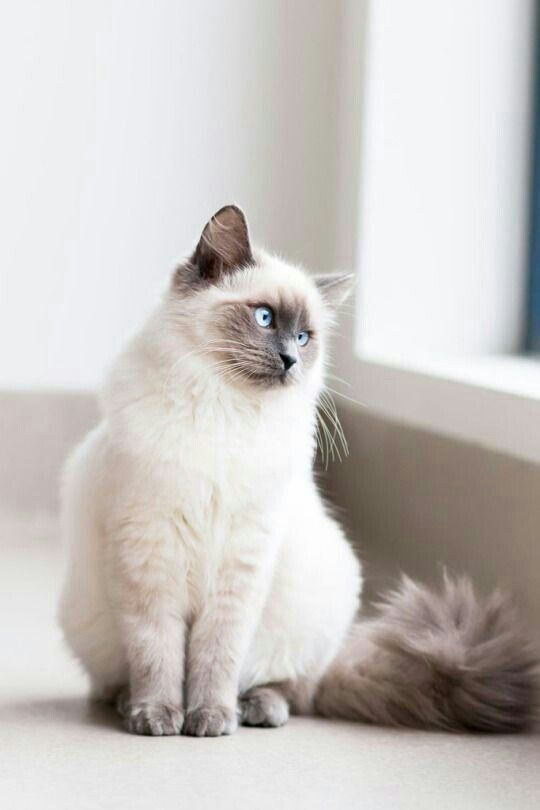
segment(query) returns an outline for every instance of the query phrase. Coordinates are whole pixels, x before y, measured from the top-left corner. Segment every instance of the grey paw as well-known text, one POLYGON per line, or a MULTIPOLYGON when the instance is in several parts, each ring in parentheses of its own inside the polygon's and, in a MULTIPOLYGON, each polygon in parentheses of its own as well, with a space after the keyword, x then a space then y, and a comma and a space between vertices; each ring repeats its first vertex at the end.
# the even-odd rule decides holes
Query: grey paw
POLYGON ((213 737, 231 734, 236 730, 238 723, 236 712, 232 709, 222 706, 211 706, 207 707, 203 707, 187 712, 183 729, 183 734, 191 736, 204 737, 213 737))
POLYGON ((247 692, 240 701, 241 722, 246 726, 278 727, 284 725, 289 717, 289 706, 284 696, 274 689, 262 687, 256 687, 247 692))
POLYGON ((181 734, 184 718, 182 711, 176 707, 162 704, 144 703, 130 703, 124 700, 118 702, 118 708, 124 719, 125 727, 130 733, 153 736, 168 736, 181 734))

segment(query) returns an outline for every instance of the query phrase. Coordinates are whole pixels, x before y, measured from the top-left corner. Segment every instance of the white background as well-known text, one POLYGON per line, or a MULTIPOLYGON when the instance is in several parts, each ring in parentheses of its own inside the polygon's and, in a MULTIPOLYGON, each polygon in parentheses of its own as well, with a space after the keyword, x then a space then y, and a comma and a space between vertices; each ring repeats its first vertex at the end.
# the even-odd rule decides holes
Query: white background
MULTIPOLYGON (((0 387, 94 387, 125 338, 141 322, 177 260, 191 249, 209 215, 231 200, 245 207, 255 239, 314 269, 359 269, 357 347, 362 357, 414 367, 419 357, 511 350, 518 345, 522 327, 527 213, 529 88, 532 45, 532 0, 406 0, 335 0, 93 0, 20 0, 0 5, 0 387), (363 29, 368 5, 367 56, 363 29)), ((358 374, 350 320, 337 353, 340 375, 353 380, 358 374)), ((356 395, 384 408, 360 381, 356 395)))
POLYGON ((0 89, 2 124, 0 128, 0 387, 92 387, 98 383, 106 366, 129 332, 141 322, 177 260, 191 249, 208 217, 222 205, 234 200, 245 208, 256 239, 317 269, 350 264, 354 253, 359 135, 355 120, 360 82, 363 2, 329 2, 325 0, 223 0, 188 2, 177 0, 19 0, 0 6, 0 89))

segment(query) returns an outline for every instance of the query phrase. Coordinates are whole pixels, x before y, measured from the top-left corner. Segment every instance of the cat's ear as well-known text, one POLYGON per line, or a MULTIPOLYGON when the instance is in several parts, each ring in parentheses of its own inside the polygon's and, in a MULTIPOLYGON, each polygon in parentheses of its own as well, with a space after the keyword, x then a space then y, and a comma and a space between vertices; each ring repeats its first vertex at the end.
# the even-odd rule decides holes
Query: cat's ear
POLYGON ((332 308, 338 308, 348 297, 353 289, 355 277, 353 273, 331 273, 329 274, 321 274, 313 276, 315 283, 324 301, 332 308))
POLYGON ((229 205, 220 209, 205 226, 199 242, 190 262, 198 271, 199 276, 211 282, 219 280, 223 275, 240 266, 245 266, 253 263, 253 259, 250 242, 247 221, 241 209, 234 205, 229 205))

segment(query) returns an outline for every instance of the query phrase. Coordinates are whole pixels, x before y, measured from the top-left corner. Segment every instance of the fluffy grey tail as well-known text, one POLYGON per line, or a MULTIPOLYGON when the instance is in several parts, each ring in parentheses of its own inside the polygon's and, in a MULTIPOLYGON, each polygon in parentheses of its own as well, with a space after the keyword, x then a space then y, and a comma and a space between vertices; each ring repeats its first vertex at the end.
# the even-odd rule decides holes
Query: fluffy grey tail
POLYGON ((490 732, 512 732, 521 730, 535 719, 537 694, 538 658, 521 628, 514 609, 508 598, 496 590, 484 602, 478 599, 469 580, 445 577, 442 591, 436 594, 404 577, 398 589, 387 596, 381 605, 379 617, 354 626, 350 638, 318 686, 314 706, 317 714, 379 724, 490 732))

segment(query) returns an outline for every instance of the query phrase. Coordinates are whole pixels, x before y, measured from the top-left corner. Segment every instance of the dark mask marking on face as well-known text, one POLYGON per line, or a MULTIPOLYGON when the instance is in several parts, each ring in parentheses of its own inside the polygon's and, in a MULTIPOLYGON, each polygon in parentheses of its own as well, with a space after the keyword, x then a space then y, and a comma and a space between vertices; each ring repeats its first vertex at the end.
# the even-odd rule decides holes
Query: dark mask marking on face
POLYGON ((262 300, 223 304, 219 309, 215 329, 215 338, 220 339, 220 348, 226 350, 219 353, 218 358, 226 364, 220 364, 220 371, 226 378, 266 388, 281 384, 291 384, 300 379, 303 372, 313 366, 318 352, 318 343, 304 299, 292 296, 277 296, 273 294, 262 300), (271 308, 273 316, 272 325, 264 328, 258 325, 255 319, 255 310, 262 306, 271 308), (311 337, 304 347, 298 345, 297 335, 306 330, 311 337))

